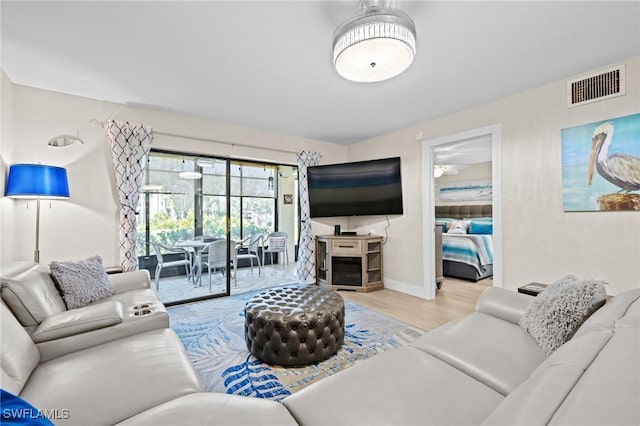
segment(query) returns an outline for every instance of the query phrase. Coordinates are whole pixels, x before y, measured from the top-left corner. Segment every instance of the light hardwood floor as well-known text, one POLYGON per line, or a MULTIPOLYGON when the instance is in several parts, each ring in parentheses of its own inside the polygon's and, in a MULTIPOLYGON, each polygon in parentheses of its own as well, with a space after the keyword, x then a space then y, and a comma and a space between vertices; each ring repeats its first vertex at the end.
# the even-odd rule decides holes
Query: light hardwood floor
POLYGON ((386 289, 369 293, 359 293, 351 291, 339 291, 343 298, 416 326, 425 330, 430 330, 450 321, 464 316, 474 311, 476 302, 481 293, 488 287, 492 285, 492 278, 482 280, 477 283, 450 278, 446 278, 440 290, 438 289, 435 300, 427 300, 392 290, 386 289))

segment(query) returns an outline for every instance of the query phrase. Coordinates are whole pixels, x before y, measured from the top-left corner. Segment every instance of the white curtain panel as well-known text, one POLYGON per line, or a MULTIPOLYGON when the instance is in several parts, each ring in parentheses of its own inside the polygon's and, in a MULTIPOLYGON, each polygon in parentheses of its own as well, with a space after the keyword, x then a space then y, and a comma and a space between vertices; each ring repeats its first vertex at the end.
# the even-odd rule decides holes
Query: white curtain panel
POLYGON ((299 280, 309 283, 315 283, 315 265, 314 244, 311 225, 310 216, 309 195, 307 177, 307 167, 311 166, 315 166, 319 164, 320 155, 316 152, 311 152, 303 151, 298 156, 298 173, 300 204, 300 216, 301 224, 300 239, 298 253, 298 258, 296 266, 297 276, 299 280))
POLYGON ((136 210, 143 183, 143 174, 153 137, 151 128, 138 124, 109 120, 105 126, 106 133, 110 143, 120 207, 120 229, 119 233, 120 245, 120 262, 122 270, 126 272, 136 270, 138 266, 136 243, 136 210))

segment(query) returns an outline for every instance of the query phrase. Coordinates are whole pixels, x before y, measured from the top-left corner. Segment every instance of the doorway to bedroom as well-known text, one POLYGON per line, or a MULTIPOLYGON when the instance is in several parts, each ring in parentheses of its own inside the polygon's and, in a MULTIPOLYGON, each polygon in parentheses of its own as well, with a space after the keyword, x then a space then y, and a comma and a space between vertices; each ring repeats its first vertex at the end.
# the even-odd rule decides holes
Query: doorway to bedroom
POLYGON ((494 125, 427 141, 423 148, 424 203, 425 213, 423 223, 425 230, 424 247, 425 265, 434 265, 424 270, 424 284, 427 295, 437 296, 436 290, 446 285, 447 279, 472 284, 502 286, 500 166, 501 125, 494 125))

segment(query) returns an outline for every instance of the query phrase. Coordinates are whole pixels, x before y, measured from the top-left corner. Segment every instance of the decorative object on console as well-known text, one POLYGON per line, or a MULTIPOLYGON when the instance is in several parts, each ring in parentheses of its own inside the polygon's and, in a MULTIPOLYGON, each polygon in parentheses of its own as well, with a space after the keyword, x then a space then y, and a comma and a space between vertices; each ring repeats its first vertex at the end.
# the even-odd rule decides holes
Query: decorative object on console
POLYGON ((36 228, 34 258, 34 262, 39 262, 40 212, 40 199, 54 199, 69 198, 69 189, 66 169, 54 166, 38 164, 15 164, 10 166, 5 189, 5 196, 12 198, 36 199, 36 228))
POLYGON ((102 262, 102 258, 96 255, 84 260, 73 262, 69 261, 65 262, 52 261, 50 267, 51 273, 61 291, 65 303, 68 309, 72 309, 79 308, 112 295, 112 291, 111 284, 102 262))
POLYGON ((563 129, 561 130, 563 206, 564 211, 620 211, 624 210, 640 211, 640 179, 637 172, 640 167, 640 113, 563 129))
POLYGON ((531 283, 518 287, 517 291, 520 293, 529 295, 534 297, 539 295, 547 286, 547 284, 539 283, 535 282, 531 282, 531 283))
POLYGON ((391 8, 386 4, 380 5, 380 1, 361 1, 361 14, 346 21, 336 29, 333 38, 333 53, 334 67, 339 74, 346 79, 358 82, 375 82, 389 79, 405 71, 412 64, 416 51, 416 31, 414 23, 409 16, 399 10, 391 8))
POLYGON ((591 280, 581 280, 575 276, 568 275, 551 284, 540 293, 529 305, 525 313, 519 321, 519 325, 527 331, 541 347, 546 354, 550 354, 567 341, 585 320, 606 301, 606 291, 602 282, 591 280))

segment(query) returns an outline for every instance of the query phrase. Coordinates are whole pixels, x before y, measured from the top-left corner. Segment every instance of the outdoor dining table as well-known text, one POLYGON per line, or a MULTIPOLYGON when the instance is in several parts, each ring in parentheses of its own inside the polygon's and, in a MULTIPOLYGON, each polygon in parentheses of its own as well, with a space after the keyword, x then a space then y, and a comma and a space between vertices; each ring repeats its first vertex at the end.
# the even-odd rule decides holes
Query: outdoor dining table
POLYGON ((179 241, 174 244, 175 247, 179 247, 185 249, 189 249, 191 264, 191 277, 195 285, 200 285, 201 279, 201 266, 200 262, 202 250, 203 250, 211 243, 201 240, 182 240, 184 241, 179 241), (195 267, 197 270, 197 275, 193 273, 195 267))
MULTIPOLYGON (((184 241, 179 241, 174 244, 175 247, 179 247, 185 249, 191 249, 190 253, 192 253, 191 264, 192 278, 195 287, 201 285, 202 267, 201 263, 202 251, 207 248, 212 241, 206 242, 202 240, 182 240, 184 241), (194 269, 197 271, 196 274, 193 273, 194 269)), ((235 254, 237 253, 236 248, 243 242, 231 240, 231 249, 234 254, 234 266, 235 264, 235 254)))

